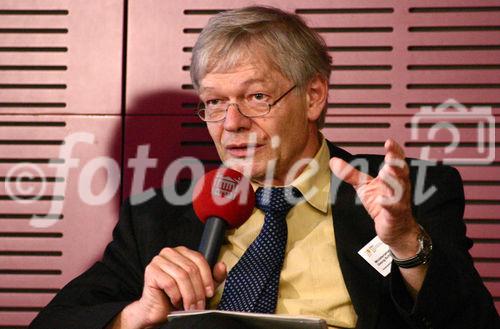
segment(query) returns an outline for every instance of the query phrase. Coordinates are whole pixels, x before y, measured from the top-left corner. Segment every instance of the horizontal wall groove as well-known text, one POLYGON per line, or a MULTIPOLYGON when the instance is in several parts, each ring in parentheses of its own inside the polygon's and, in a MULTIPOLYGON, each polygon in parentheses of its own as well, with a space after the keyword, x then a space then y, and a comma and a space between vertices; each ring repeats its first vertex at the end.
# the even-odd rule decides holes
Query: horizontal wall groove
POLYGON ((372 8, 368 7, 366 8, 300 8, 295 10, 295 13, 300 14, 380 14, 393 13, 395 9, 388 7, 382 7, 378 8, 374 7, 372 8))
POLYGON ((214 15, 225 11, 227 10, 221 9, 187 9, 183 11, 184 16, 185 15, 214 15))
POLYGON ((64 127, 66 126, 66 122, 62 121, 0 121, 0 127, 4 126, 5 127, 64 127))
POLYGON ((392 65, 332 65, 331 68, 334 71, 388 71, 392 70, 392 65))
POLYGON ((500 205, 500 200, 486 200, 482 199, 484 200, 465 200, 465 204, 468 205, 500 205))
POLYGON ((184 28, 183 31, 183 33, 188 34, 197 34, 201 32, 203 30, 200 28, 184 28))
POLYGON ((68 52, 68 48, 66 47, 0 47, 0 52, 68 52))
POLYGON ((338 122, 340 123, 325 123, 324 126, 326 128, 390 128, 390 123, 375 123, 371 122, 357 123, 342 123, 338 122))
POLYGON ((0 195, 0 201, 17 201, 17 200, 21 201, 25 200, 36 201, 64 201, 64 196, 52 195, 0 195))
POLYGON ((206 126, 205 122, 182 122, 181 125, 182 128, 203 128, 203 130, 206 126))
POLYGON ((340 90, 338 89, 346 90, 369 89, 382 89, 386 90, 392 88, 392 84, 330 84, 328 89, 335 89, 340 90))
POLYGON ((33 213, 29 214, 11 213, 0 213, 0 219, 32 219, 35 217, 46 218, 50 220, 55 219, 62 220, 64 216, 61 214, 42 214, 38 213, 38 214, 33 213))
POLYGON ((482 26, 480 25, 476 26, 470 25, 472 26, 417 26, 409 27, 408 30, 410 32, 467 32, 488 31, 500 31, 500 25, 486 25, 482 26))
POLYGON ((68 67, 65 65, 0 65, 0 70, 3 71, 67 71, 68 67))
POLYGON ((376 109, 381 108, 390 108, 392 104, 388 103, 328 103, 327 106, 329 108, 372 108, 376 109))
POLYGON ((59 257, 63 255, 64 254, 60 251, 33 251, 13 250, 0 250, 0 256, 40 256, 55 257, 59 257))
POLYGON ((475 263, 499 263, 500 266, 500 260, 499 258, 481 257, 473 257, 474 264, 475 263))
MULTIPOLYGON (((430 122, 420 122, 415 126, 410 122, 407 123, 405 123, 405 128, 430 128, 436 125, 437 122, 433 122, 429 123, 430 122)), ((478 126, 477 123, 470 123, 453 122, 453 126, 459 128, 468 128, 477 129, 478 126)), ((495 123, 495 128, 500 128, 500 123, 495 123)))
POLYGON ((64 177, 15 177, 17 176, 11 177, 4 177, 0 176, 0 182, 15 182, 13 181, 20 182, 29 182, 34 183, 41 182, 45 183, 46 182, 63 182, 65 181, 64 177))
POLYGON ((494 224, 500 224, 500 218, 496 219, 477 219, 465 218, 464 221, 467 224, 487 224, 485 225, 494 224))
POLYGON ((500 239, 492 238, 472 238, 473 242, 477 244, 485 243, 487 244, 496 243, 500 244, 500 239))
POLYGON ((203 165, 214 165, 218 166, 222 164, 221 160, 202 159, 199 160, 201 161, 203 165))
MULTIPOLYGON (((456 163, 452 166, 459 167, 473 167, 471 166, 477 167, 481 167, 479 168, 486 167, 500 167, 500 161, 493 161, 493 162, 485 164, 484 162, 476 163, 469 163, 471 162, 463 163, 456 163)), ((477 148, 477 145, 476 146, 477 148)))
POLYGON ((56 288, 1 288, 0 286, 0 293, 9 293, 30 294, 52 294, 56 293, 60 291, 60 289, 56 288))
POLYGON ((347 141, 345 142, 335 142, 335 145, 342 147, 383 147, 385 143, 384 141, 377 142, 363 141, 359 142, 355 141, 347 141))
POLYGON ((26 270, 20 269, 0 269, 0 275, 61 275, 63 271, 56 269, 51 270, 41 269, 28 269, 30 270, 24 269, 26 270))
POLYGON ((475 51, 500 50, 500 45, 415 45, 411 46, 407 46, 409 51, 475 51))
POLYGON ((53 158, 0 158, 0 164, 5 163, 42 163, 61 164, 65 163, 65 159, 53 158))
POLYGON ((63 237, 63 233, 59 232, 1 232, 0 230, 0 237, 7 238, 57 238, 61 238, 63 237))
POLYGON ((44 308, 42 307, 26 307, 14 306, 10 307, 0 306, 0 312, 39 312, 44 308))
POLYGON ((0 102, 0 108, 64 108, 68 105, 67 104, 63 102, 0 102))
POLYGON ((500 11, 500 6, 468 6, 466 7, 412 7, 407 10, 411 13, 448 13, 469 12, 496 12, 500 11))
POLYGON ((0 34, 67 34, 69 29, 65 28, 0 28, 0 34))
POLYGON ((331 46, 327 47, 328 52, 329 51, 336 52, 390 52, 394 49, 393 48, 392 46, 387 46, 384 45, 380 46, 331 46))
POLYGON ((319 33, 388 33, 393 32, 393 27, 389 27, 383 26, 385 27, 327 27, 313 28, 313 30, 319 33))
MULTIPOLYGON (((436 142, 426 141, 424 142, 405 142, 404 145, 408 147, 421 147, 425 146, 436 147, 444 147, 449 146, 451 142, 450 141, 442 142, 436 142)), ((456 147, 477 147, 478 143, 476 142, 458 142, 456 147)), ((490 143, 485 142, 483 147, 489 147, 490 143)), ((500 146, 500 142, 497 142, 493 144, 497 147, 499 147, 500 146)))
POLYGON ((457 64, 453 65, 447 64, 434 64, 432 65, 408 65, 407 68, 409 70, 500 70, 500 64, 457 64))
MULTIPOLYGON (((469 107, 475 106, 486 107, 500 107, 500 103, 482 103, 480 102, 474 103, 465 102, 460 104, 469 107)), ((428 106, 435 107, 443 104, 441 103, 408 103, 407 102, 406 107, 411 109, 415 108, 419 108, 424 106, 428 106)))
POLYGON ((500 181, 490 180, 485 181, 479 180, 464 180, 463 182, 464 186, 500 186, 500 181))
POLYGON ((479 84, 475 84, 471 83, 467 84, 452 83, 448 84, 443 83, 441 84, 420 84, 407 84, 407 89, 500 89, 500 84, 490 83, 479 84))
POLYGON ((209 140, 205 141, 181 141, 180 144, 182 146, 214 146, 214 145, 213 141, 208 141, 209 140))
POLYGON ((67 89, 67 85, 65 84, 0 84, 0 89, 67 89))
POLYGON ((0 15, 68 15, 70 11, 63 9, 54 10, 34 9, 24 10, 14 9, 4 9, 0 10, 0 15))
POLYGON ((62 145, 64 144, 64 140, 4 140, 0 139, 0 145, 62 145))

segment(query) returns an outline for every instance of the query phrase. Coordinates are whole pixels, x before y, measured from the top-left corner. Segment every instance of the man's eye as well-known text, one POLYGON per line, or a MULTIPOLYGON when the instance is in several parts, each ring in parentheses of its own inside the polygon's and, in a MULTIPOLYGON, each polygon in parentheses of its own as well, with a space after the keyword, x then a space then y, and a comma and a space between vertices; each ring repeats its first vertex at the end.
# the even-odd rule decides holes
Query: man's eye
POLYGON ((213 107, 218 105, 222 102, 218 99, 213 99, 206 101, 205 104, 207 107, 213 107))
POLYGON ((262 93, 257 93, 252 95, 252 100, 259 101, 267 101, 268 97, 268 96, 262 93))

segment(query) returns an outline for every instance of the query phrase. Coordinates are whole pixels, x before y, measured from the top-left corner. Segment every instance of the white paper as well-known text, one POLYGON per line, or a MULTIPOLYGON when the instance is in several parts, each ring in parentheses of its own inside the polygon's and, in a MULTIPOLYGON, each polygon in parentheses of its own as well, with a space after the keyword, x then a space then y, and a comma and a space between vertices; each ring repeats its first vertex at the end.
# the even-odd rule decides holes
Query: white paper
POLYGON ((389 250, 388 246, 382 242, 378 236, 377 236, 361 249, 357 253, 362 256, 366 261, 382 275, 385 277, 389 274, 391 269, 392 257, 389 250))

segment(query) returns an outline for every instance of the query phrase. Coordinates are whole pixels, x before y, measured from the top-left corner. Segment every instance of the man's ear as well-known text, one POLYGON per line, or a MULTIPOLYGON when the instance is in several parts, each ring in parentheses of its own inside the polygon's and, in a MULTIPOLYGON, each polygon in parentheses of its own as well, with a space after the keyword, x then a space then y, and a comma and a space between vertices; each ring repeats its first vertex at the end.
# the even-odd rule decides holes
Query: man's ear
POLYGON ((327 101, 328 95, 328 82, 321 75, 317 75, 310 80, 306 88, 306 100, 307 112, 308 120, 314 122, 318 120, 323 110, 324 106, 327 101))

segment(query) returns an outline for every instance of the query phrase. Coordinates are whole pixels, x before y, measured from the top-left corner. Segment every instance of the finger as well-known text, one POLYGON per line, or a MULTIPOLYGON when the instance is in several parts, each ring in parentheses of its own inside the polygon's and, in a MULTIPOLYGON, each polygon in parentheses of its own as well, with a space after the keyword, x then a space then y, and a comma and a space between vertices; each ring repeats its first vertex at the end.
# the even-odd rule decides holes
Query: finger
POLYGON ((215 264, 213 272, 214 281, 216 286, 218 286, 226 279, 227 275, 227 267, 225 263, 223 262, 219 262, 215 264))
POLYGON ((189 249, 185 247, 178 247, 177 250, 186 257, 190 259, 193 263, 197 265, 199 272, 201 280, 202 289, 204 289, 205 293, 204 297, 208 297, 209 298, 213 296, 214 289, 215 289, 211 270, 209 265, 203 255, 198 252, 189 249))
POLYGON ((182 305, 182 295, 176 281, 169 275, 165 272, 164 268, 166 268, 165 264, 161 264, 166 261, 163 259, 156 259, 162 257, 156 256, 151 263, 146 267, 145 274, 145 284, 154 289, 161 289, 170 300, 171 304, 175 307, 179 309, 182 305))
POLYGON ((394 178, 401 179, 405 180, 409 178, 409 169, 406 162, 400 159, 394 159, 392 160, 385 160, 384 164, 377 175, 379 177, 385 180, 386 176, 393 176, 394 178))
MULTIPOLYGON (((180 248, 171 249, 173 248, 164 248, 160 254, 164 258, 177 266, 182 269, 183 273, 180 270, 177 274, 179 278, 183 280, 186 279, 190 282, 190 286, 192 287, 195 297, 196 309, 205 309, 205 290, 198 265, 192 261, 189 257, 186 256, 187 251, 180 248)), ((193 305, 189 304, 189 308, 193 308, 193 305)), ((187 283, 185 287, 189 287, 187 283)))
POLYGON ((390 153, 394 154, 396 158, 404 159, 405 157, 405 153, 402 147, 395 141, 391 138, 390 138, 385 141, 384 146, 386 153, 390 153))
POLYGON ((333 174, 350 184, 355 188, 372 180, 373 179, 371 176, 360 171, 345 161, 339 158, 334 157, 330 160, 329 164, 333 174))

